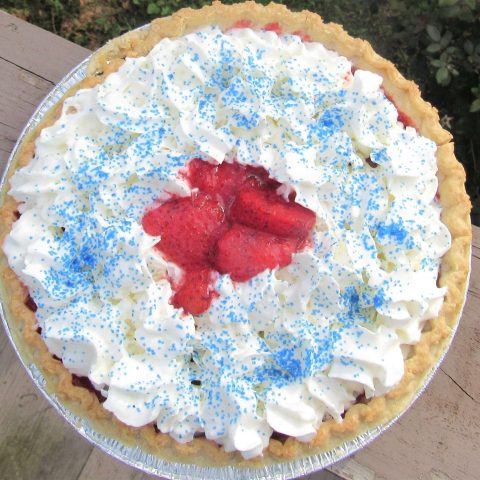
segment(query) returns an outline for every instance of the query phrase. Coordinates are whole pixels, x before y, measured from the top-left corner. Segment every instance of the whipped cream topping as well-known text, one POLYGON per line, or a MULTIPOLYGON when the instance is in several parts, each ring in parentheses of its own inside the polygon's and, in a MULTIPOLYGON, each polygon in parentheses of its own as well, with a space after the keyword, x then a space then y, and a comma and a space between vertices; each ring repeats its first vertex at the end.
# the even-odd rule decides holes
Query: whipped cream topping
POLYGON ((145 58, 127 58, 123 66, 97 87, 81 90, 65 101, 60 118, 37 137, 35 158, 12 176, 10 194, 18 201, 20 214, 3 246, 11 266, 28 289, 38 308, 36 315, 48 348, 75 374, 87 376, 106 398, 103 406, 128 425, 141 426, 152 422, 179 442, 189 442, 197 431, 248 458, 261 454, 274 430, 308 442, 326 417, 341 421, 341 415, 363 391, 367 397, 386 393, 400 381, 404 367, 403 348, 418 341, 425 321, 438 315, 446 289, 436 287, 440 258, 450 247, 450 233, 440 221, 440 209, 434 198, 437 189, 435 144, 397 121, 398 112, 381 89, 382 78, 370 72, 352 69, 351 62, 317 43, 304 43, 296 36, 238 28, 223 34, 217 27, 210 27, 177 39, 163 39, 145 58), (286 197, 294 188, 297 202, 315 211, 317 218, 312 247, 295 255, 290 266, 261 273, 247 282, 234 284, 228 275, 219 276, 215 288, 220 294, 206 313, 194 318, 170 306, 172 291, 168 278, 181 278, 182 271, 153 248, 160 238, 147 236, 140 223, 146 207, 175 195, 190 195, 190 187, 181 172, 192 157, 218 163, 231 161, 262 166, 283 185, 278 193, 286 197))

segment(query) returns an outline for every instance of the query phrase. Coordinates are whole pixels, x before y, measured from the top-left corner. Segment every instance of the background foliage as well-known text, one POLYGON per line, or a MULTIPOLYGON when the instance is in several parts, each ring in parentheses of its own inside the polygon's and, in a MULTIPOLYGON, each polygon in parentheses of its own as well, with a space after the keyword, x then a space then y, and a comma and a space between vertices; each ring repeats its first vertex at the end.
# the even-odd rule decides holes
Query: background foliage
MULTIPOLYGON (((342 24, 350 34, 367 39, 380 54, 394 62, 404 75, 419 84, 425 98, 438 108, 444 126, 454 134, 457 156, 467 171, 467 188, 474 204, 473 222, 480 226, 480 0, 276 0, 295 10, 307 9, 318 12, 326 21, 333 21, 342 24)), ((187 6, 197 7, 210 2, 199 0, 0 0, 0 6, 9 12, 82 45, 93 49, 99 47, 109 39, 133 28, 149 22, 153 17, 168 15, 180 8, 187 6)), ((224 3, 234 3, 230 0, 224 0, 224 3)))

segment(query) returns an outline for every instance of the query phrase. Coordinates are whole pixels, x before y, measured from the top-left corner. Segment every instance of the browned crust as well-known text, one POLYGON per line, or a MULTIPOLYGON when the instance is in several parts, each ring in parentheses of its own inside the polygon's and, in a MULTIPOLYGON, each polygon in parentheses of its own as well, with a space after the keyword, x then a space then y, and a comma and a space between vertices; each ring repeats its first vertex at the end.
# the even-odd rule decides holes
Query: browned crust
MULTIPOLYGON (((265 6, 249 2, 229 6, 215 2, 199 10, 182 9, 170 17, 155 20, 145 29, 128 33, 110 42, 94 55, 88 67, 88 76, 66 95, 72 95, 77 89, 93 86, 103 81, 110 72, 117 70, 127 56, 140 56, 148 53, 158 41, 165 37, 176 37, 195 30, 205 25, 217 25, 226 29, 239 20, 250 20, 254 28, 273 22, 278 22, 286 33, 300 31, 350 59, 356 67, 372 71, 383 76, 385 89, 401 111, 411 118, 420 133, 434 141, 438 146, 437 153, 440 200, 443 208, 442 219, 452 234, 452 246, 442 260, 438 285, 449 287, 444 304, 438 317, 428 322, 410 357, 405 362, 405 374, 399 385, 384 396, 374 398, 365 404, 357 404, 350 408, 341 424, 332 420, 322 423, 315 439, 308 445, 289 437, 285 444, 272 439, 263 457, 248 461, 243 460, 238 453, 227 453, 213 442, 199 438, 186 445, 178 444, 167 435, 155 432, 152 427, 132 428, 121 423, 102 407, 95 395, 83 388, 72 385, 72 377, 63 364, 52 357, 38 333, 35 316, 25 305, 26 290, 2 258, 2 274, 10 303, 9 307, 13 329, 22 332, 25 353, 41 367, 47 379, 50 390, 56 392, 68 406, 91 420, 98 429, 129 444, 134 443, 163 458, 181 462, 215 466, 236 465, 254 467, 328 450, 370 428, 391 420, 401 412, 423 384, 425 377, 444 352, 453 328, 457 325, 467 286, 471 246, 470 201, 464 187, 465 173, 462 166, 455 158, 450 134, 440 126, 437 110, 421 99, 417 85, 405 79, 392 64, 375 53, 368 42, 350 37, 339 25, 324 23, 318 15, 306 11, 294 13, 278 3, 265 6)), ((42 128, 55 122, 63 101, 53 111, 22 146, 16 160, 18 167, 27 164, 33 156, 35 139, 42 128)), ((1 244, 15 220, 16 203, 8 196, 0 210, 2 228, 0 238, 1 244)))

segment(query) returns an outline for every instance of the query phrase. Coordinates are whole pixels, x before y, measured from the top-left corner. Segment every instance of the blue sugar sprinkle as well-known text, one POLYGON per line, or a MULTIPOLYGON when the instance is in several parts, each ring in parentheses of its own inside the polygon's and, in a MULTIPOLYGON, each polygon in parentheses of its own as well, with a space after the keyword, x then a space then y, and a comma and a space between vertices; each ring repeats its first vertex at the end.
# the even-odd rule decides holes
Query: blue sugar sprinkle
POLYGON ((345 290, 341 297, 341 303, 347 308, 349 316, 353 316, 359 312, 359 302, 360 298, 356 289, 354 286, 348 286, 345 290))
POLYGON ((385 302, 384 291, 381 287, 380 289, 378 289, 374 297, 373 302, 376 309, 380 308, 384 303, 385 302))
POLYGON ((291 377, 298 378, 302 376, 302 369, 300 361, 296 359, 292 350, 285 348, 273 353, 273 357, 281 369, 287 372, 291 377))
POLYGON ((377 238, 382 240, 388 237, 395 240, 399 244, 403 244, 409 234, 405 227, 400 219, 395 222, 388 223, 380 223, 377 228, 377 238))

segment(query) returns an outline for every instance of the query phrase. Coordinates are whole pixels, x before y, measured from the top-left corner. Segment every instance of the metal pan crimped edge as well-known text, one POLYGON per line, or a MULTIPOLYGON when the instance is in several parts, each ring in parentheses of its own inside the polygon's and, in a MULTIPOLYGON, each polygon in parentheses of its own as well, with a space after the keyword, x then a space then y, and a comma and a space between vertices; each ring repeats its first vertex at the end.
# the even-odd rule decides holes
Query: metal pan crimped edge
MULTIPOLYGON (((438 361, 425 376, 425 381, 415 393, 398 416, 379 426, 366 431, 330 450, 291 461, 263 466, 259 468, 216 467, 207 467, 190 464, 173 463, 151 454, 138 447, 129 446, 116 439, 99 432, 87 418, 77 415, 56 395, 48 391, 46 378, 36 364, 31 362, 14 339, 12 321, 7 315, 4 290, 0 287, 0 314, 7 334, 20 360, 32 380, 48 401, 67 422, 82 436, 106 453, 147 473, 161 476, 170 479, 234 479, 257 480, 270 479, 286 480, 315 472, 324 469, 358 451, 392 426, 424 391, 442 362, 454 337, 458 324, 454 328, 438 361)), ((22 131, 9 157, 0 182, 1 199, 7 188, 7 173, 14 165, 16 155, 22 143, 37 126, 50 109, 58 102, 69 89, 85 77, 88 63, 91 57, 88 57, 65 76, 42 101, 22 131)), ((465 292, 462 309, 466 300, 465 292)))

